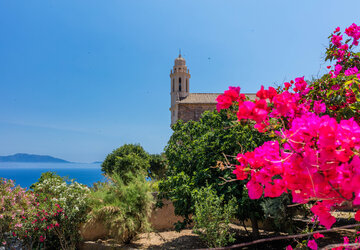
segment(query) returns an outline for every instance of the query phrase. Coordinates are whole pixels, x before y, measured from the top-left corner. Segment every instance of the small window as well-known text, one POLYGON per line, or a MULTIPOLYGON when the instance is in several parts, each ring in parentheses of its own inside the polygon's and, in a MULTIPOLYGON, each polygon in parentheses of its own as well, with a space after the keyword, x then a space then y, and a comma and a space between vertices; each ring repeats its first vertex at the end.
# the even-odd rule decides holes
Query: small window
POLYGON ((179 91, 181 92, 182 91, 181 86, 181 78, 179 78, 179 91))
POLYGON ((175 90, 175 79, 173 79, 172 88, 172 92, 176 91, 175 90))

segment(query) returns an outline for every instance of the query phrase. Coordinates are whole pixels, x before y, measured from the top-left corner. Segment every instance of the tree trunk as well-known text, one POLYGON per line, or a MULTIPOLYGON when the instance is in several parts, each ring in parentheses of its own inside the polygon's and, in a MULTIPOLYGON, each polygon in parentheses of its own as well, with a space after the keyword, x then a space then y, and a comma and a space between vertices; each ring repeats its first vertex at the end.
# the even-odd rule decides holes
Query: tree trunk
POLYGON ((258 220, 256 218, 254 213, 251 213, 250 216, 250 218, 252 226, 252 235, 254 239, 259 239, 259 235, 258 220))

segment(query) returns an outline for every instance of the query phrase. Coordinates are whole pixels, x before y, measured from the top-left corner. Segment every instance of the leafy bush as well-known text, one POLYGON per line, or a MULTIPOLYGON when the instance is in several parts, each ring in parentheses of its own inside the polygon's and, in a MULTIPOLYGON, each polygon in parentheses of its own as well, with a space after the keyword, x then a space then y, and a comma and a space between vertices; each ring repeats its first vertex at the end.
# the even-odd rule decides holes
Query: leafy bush
POLYGON ((149 163, 150 165, 149 174, 151 178, 152 179, 159 180, 164 178, 165 176, 167 163, 166 156, 163 154, 151 154, 150 156, 149 163))
POLYGON ((75 249, 77 244, 80 240, 79 230, 80 224, 86 220, 86 213, 88 209, 87 196, 89 189, 85 186, 70 180, 68 184, 64 178, 52 173, 43 173, 38 182, 31 186, 34 191, 27 191, 19 187, 15 187, 14 183, 10 180, 1 179, 0 184, 0 192, 2 196, 1 202, 0 219, 1 241, 10 248, 17 247, 21 245, 28 249, 38 248, 51 249, 75 249))
POLYGON ((52 220, 43 217, 45 222, 48 221, 44 227, 47 231, 45 238, 51 239, 53 241, 47 244, 49 248, 53 248, 53 247, 65 249, 74 249, 77 243, 81 240, 79 232, 80 225, 86 221, 87 217, 87 213, 89 209, 88 196, 90 192, 89 188, 72 180, 68 180, 53 173, 49 172, 42 174, 38 182, 31 186, 40 203, 39 207, 40 207, 38 214, 42 212, 47 216, 53 216, 52 220), (47 209, 53 212, 53 214, 44 212, 47 209))
POLYGON ((265 218, 269 218, 271 223, 273 227, 279 231, 287 232, 288 233, 292 233, 296 232, 296 228, 295 224, 293 220, 294 216, 302 210, 304 214, 306 210, 304 206, 288 206, 292 204, 292 198, 290 194, 283 193, 280 197, 270 198, 264 199, 261 203, 264 213, 265 218))
POLYGON ((234 198, 230 200, 228 204, 225 204, 224 200, 224 196, 218 197, 215 191, 210 187, 206 187, 198 190, 193 193, 195 201, 195 213, 193 217, 194 221, 194 232, 199 235, 202 240, 206 243, 208 247, 218 247, 225 246, 235 241, 234 233, 230 233, 230 228, 229 224, 231 220, 235 214, 236 210, 236 199, 234 198))
POLYGON ((128 172, 137 173, 140 171, 147 173, 150 167, 149 160, 149 154, 138 144, 126 144, 111 152, 106 158, 102 164, 102 171, 106 174, 110 175, 115 172, 126 182, 131 181, 125 179, 128 172))
POLYGON ((115 171, 125 182, 129 181, 125 179, 126 175, 125 174, 129 172, 136 173, 140 171, 148 175, 152 179, 158 180, 164 177, 167 163, 166 158, 164 154, 149 154, 138 144, 124 144, 124 145, 115 150, 107 156, 102 165, 102 170, 105 174, 110 175, 115 171))
POLYGON ((26 216, 26 212, 31 211, 35 209, 36 198, 34 194, 30 192, 26 192, 26 189, 21 188, 20 186, 16 186, 12 180, 8 180, 0 177, 0 197, 1 195, 0 204, 0 240, 1 244, 8 247, 12 247, 14 243, 18 240, 18 236, 17 232, 15 232, 18 228, 22 228, 21 218, 26 216))
POLYGON ((111 237, 113 237, 119 242, 129 243, 139 233, 149 231, 150 227, 148 220, 152 210, 153 201, 153 197, 150 191, 150 183, 145 180, 145 175, 140 173, 136 174, 129 172, 124 174, 122 179, 119 174, 115 173, 109 177, 109 181, 101 184, 98 184, 96 188, 91 194, 92 206, 92 210, 90 214, 90 218, 84 227, 92 228, 90 226, 97 222, 102 222, 108 229, 111 237), (125 183, 124 179, 128 180, 125 183))
MULTIPOLYGON (((189 215, 194 213, 194 206, 195 202, 191 194, 194 190, 199 189, 207 185, 207 183, 213 187, 219 197, 223 195, 226 202, 235 197, 240 202, 243 196, 243 190, 245 182, 239 181, 230 184, 220 185, 224 183, 224 179, 229 179, 233 178, 232 172, 225 167, 221 169, 222 165, 217 163, 226 160, 225 154, 230 163, 236 163, 235 157, 238 152, 252 150, 269 138, 246 126, 236 123, 236 116, 228 116, 226 112, 219 113, 215 111, 204 113, 199 121, 190 121, 185 123, 180 120, 172 126, 173 133, 165 149, 165 154, 168 161, 167 177, 159 183, 160 194, 159 197, 164 197, 169 199, 173 202, 176 214, 185 217, 183 222, 177 224, 177 229, 180 229, 191 221, 189 215), (221 167, 216 168, 217 165, 221 167)), ((240 220, 248 218, 252 218, 254 228, 253 232, 257 233, 257 219, 261 218, 262 212, 259 202, 248 204, 252 208, 247 210, 239 206, 235 216, 240 220)))

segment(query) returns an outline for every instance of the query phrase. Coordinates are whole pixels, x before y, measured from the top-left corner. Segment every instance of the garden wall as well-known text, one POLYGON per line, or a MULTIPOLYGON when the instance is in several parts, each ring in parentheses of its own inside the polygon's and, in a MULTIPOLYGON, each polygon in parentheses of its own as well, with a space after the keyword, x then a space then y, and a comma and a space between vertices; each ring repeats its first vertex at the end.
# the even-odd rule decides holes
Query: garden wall
MULTIPOLYGON (((158 231, 170 230, 174 229, 174 224, 178 221, 184 219, 180 216, 175 216, 174 211, 174 207, 171 201, 167 200, 162 200, 163 204, 164 204, 162 208, 154 208, 151 215, 150 220, 153 230, 158 231)), ((81 229, 81 234, 84 240, 90 240, 105 239, 108 235, 108 231, 105 227, 101 222, 98 222, 86 227, 84 225, 81 229)), ((157 193, 154 193, 155 198, 157 193)))

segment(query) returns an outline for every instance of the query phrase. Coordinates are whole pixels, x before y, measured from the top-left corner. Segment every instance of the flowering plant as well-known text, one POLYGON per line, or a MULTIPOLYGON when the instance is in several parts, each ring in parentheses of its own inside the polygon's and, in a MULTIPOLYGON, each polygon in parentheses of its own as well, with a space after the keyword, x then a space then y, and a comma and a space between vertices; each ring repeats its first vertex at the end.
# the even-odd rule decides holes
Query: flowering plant
MULTIPOLYGON (((360 138, 359 113, 360 101, 358 68, 360 64, 359 54, 352 51, 353 47, 357 46, 360 38, 360 26, 353 24, 344 31, 350 37, 343 43, 339 27, 330 37, 330 45, 327 51, 327 60, 336 61, 333 69, 320 79, 311 84, 307 83, 302 76, 293 81, 284 83, 284 87, 276 89, 271 87, 264 89, 263 85, 256 95, 257 99, 253 101, 247 100, 244 95, 240 93, 240 88, 231 87, 217 98, 217 110, 226 109, 230 112, 235 111, 240 122, 254 122, 254 128, 263 133, 268 133, 275 139, 265 143, 251 152, 237 154, 238 163, 233 172, 238 180, 248 180, 247 186, 250 199, 258 199, 263 195, 267 197, 277 197, 286 192, 291 192, 294 203, 315 203, 311 210, 323 226, 330 228, 336 220, 329 211, 336 206, 349 205, 355 207, 360 206, 360 138), (352 41, 351 46, 347 44, 352 41)), ((356 220, 360 221, 360 209, 355 216, 356 220)))
POLYGON ((0 225, 1 241, 3 245, 7 245, 11 247, 15 245, 23 245, 30 249, 37 248, 59 248, 63 249, 74 248, 80 238, 78 233, 80 224, 86 220, 86 212, 88 208, 87 199, 87 195, 90 191, 87 187, 72 181, 68 184, 63 178, 51 173, 44 173, 39 180, 39 182, 32 185, 33 191, 27 191, 19 186, 15 187, 13 180, 0 179, 0 193, 2 197, 0 201, 0 225))
POLYGON ((0 235, 0 239, 1 245, 8 245, 13 237, 16 237, 16 233, 12 230, 22 228, 22 223, 19 223, 19 218, 23 217, 27 211, 34 211, 35 196, 33 193, 29 192, 19 186, 15 186, 14 181, 0 178, 0 235))

